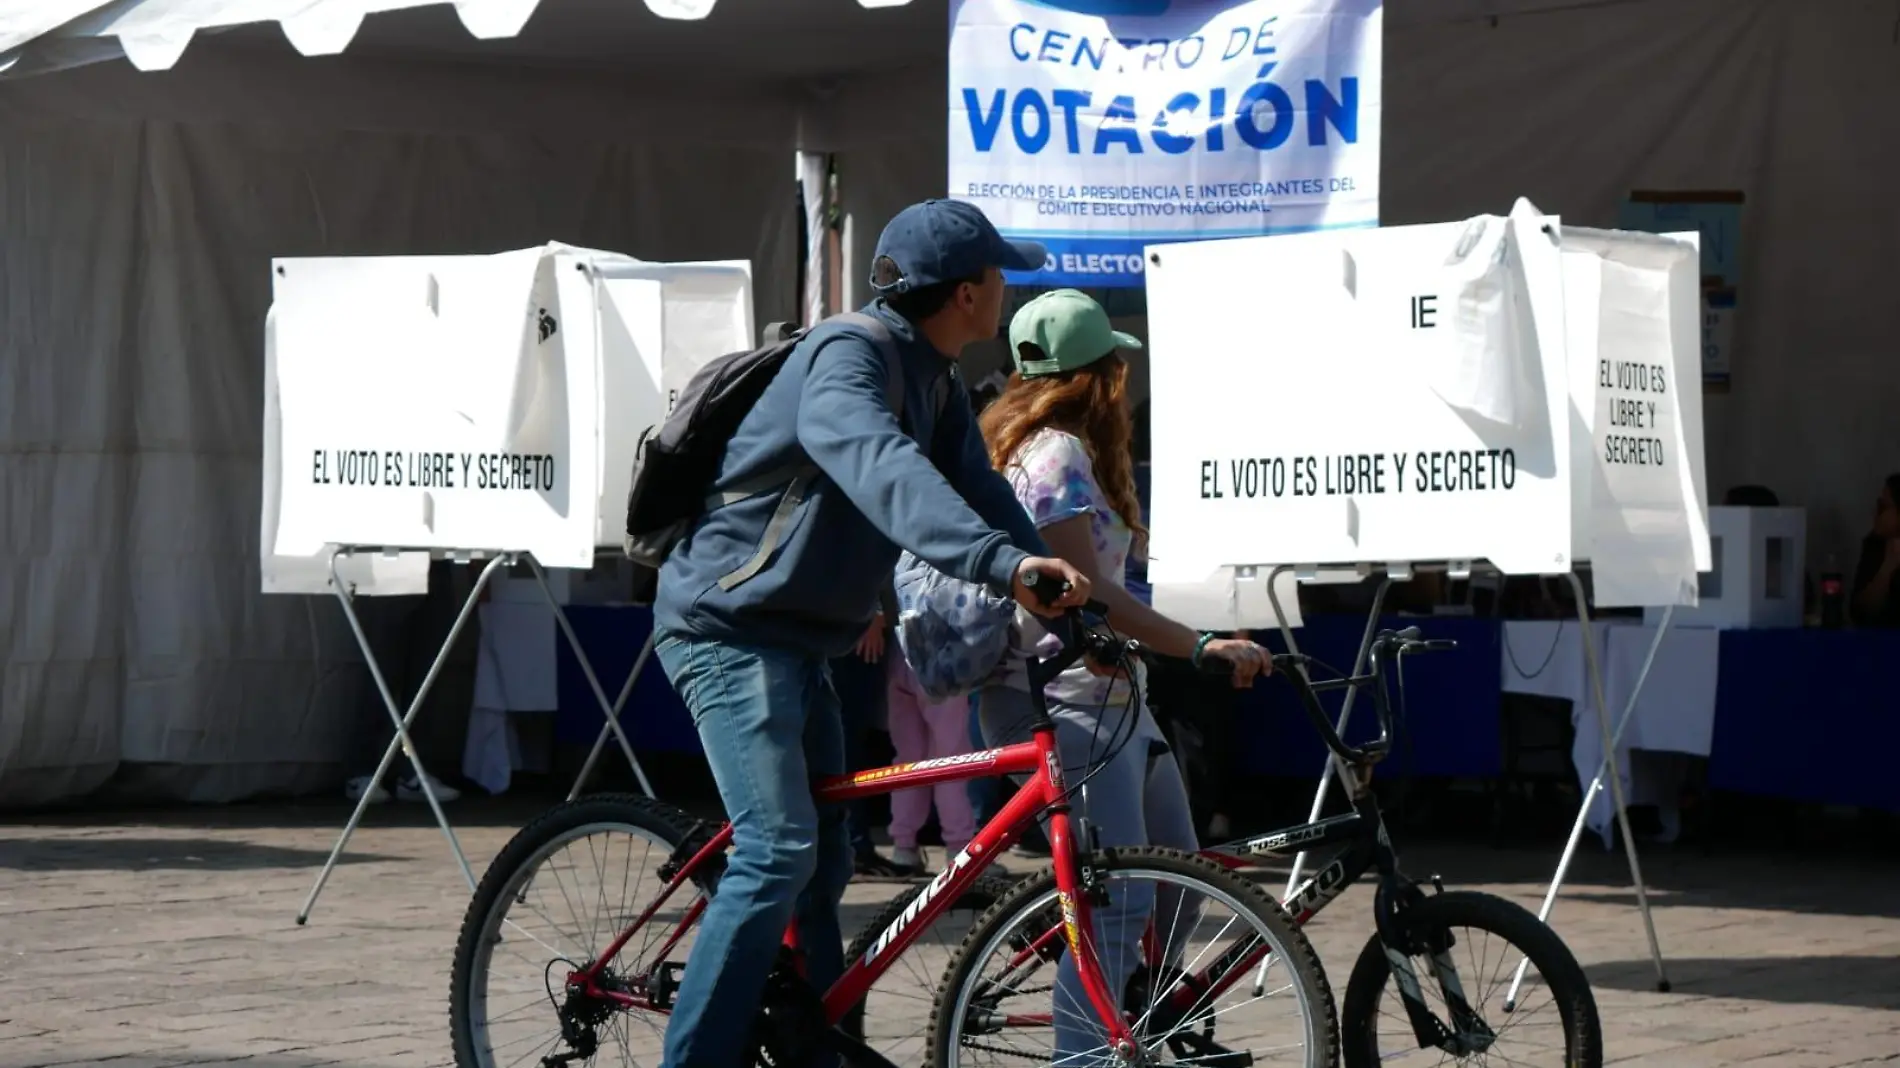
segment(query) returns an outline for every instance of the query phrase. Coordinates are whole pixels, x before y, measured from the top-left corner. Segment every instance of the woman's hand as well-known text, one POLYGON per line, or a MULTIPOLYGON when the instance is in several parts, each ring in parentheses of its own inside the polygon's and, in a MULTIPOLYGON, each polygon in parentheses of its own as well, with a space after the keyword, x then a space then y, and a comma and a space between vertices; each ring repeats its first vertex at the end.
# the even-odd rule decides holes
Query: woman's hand
POLYGON ((882 659, 885 649, 885 615, 880 611, 874 618, 869 627, 854 648, 855 654, 866 663, 877 663, 882 659))
POLYGON ((1213 657, 1230 663, 1233 667, 1232 681, 1235 688, 1250 688, 1256 676, 1272 674, 1271 654, 1268 650, 1251 641, 1242 639, 1215 639, 1207 643, 1202 652, 1203 657, 1213 657))

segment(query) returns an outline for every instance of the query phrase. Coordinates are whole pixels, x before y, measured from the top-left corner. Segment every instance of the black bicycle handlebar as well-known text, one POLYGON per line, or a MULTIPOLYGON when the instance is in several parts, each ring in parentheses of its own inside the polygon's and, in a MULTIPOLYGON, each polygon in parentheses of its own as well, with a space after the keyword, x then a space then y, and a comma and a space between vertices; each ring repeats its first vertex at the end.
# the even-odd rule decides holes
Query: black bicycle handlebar
MULTIPOLYGON (((1302 654, 1277 654, 1272 657, 1275 673, 1286 678, 1299 696, 1303 712, 1333 755, 1346 764, 1365 765, 1379 761, 1389 749, 1392 732, 1392 713, 1384 675, 1386 664, 1411 653, 1442 651, 1456 648, 1457 642, 1447 639, 1423 639, 1417 626, 1377 633, 1369 650, 1370 673, 1315 682, 1308 678, 1306 668, 1318 662, 1302 654), (1370 685, 1379 728, 1379 738, 1362 746, 1351 746, 1344 741, 1317 697, 1320 692, 1341 689, 1353 690, 1370 685)), ((1230 675, 1233 664, 1215 655, 1204 654, 1199 668, 1207 674, 1230 675)))
MULTIPOLYGON (((1059 618, 1044 619, 1042 624, 1061 641, 1061 650, 1051 657, 1032 660, 1029 666, 1031 695, 1039 712, 1046 714, 1043 704, 1043 690, 1055 678, 1087 656, 1100 662, 1112 665, 1140 654, 1139 643, 1098 632, 1086 626, 1087 617, 1104 620, 1110 610, 1099 601, 1089 600, 1080 606, 1067 608, 1059 618)), ((1071 584, 1054 576, 1026 570, 1021 576, 1022 586, 1044 607, 1052 605, 1069 592, 1071 584)))

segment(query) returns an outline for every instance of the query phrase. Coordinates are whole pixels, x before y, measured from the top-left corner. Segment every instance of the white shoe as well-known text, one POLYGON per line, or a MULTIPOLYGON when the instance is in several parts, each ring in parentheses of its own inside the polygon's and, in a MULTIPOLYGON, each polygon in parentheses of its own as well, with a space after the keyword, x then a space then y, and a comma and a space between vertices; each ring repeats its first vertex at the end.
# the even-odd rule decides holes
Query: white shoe
POLYGON ((380 804, 388 802, 391 798, 390 792, 379 783, 374 782, 370 776, 364 775, 350 780, 346 783, 345 794, 347 799, 353 802, 362 800, 367 791, 371 804, 380 804))
MULTIPOLYGON (((426 796, 416 776, 408 776, 399 781, 397 789, 398 800, 408 802, 426 801, 426 796)), ((444 803, 455 801, 461 796, 459 791, 432 776, 428 776, 428 784, 438 801, 444 803)))

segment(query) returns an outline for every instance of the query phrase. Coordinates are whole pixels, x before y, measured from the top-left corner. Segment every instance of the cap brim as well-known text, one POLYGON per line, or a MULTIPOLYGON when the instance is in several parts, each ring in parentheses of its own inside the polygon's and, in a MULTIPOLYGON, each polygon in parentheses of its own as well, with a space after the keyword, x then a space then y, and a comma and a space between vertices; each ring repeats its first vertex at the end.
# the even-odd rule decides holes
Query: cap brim
POLYGON ((1041 243, 1022 241, 1011 241, 1006 239, 1002 243, 1000 261, 996 266, 1004 270, 1013 271, 1034 271, 1043 269, 1047 260, 1047 250, 1041 243))
POLYGON ((1116 341, 1118 346, 1122 348, 1140 350, 1144 348, 1143 343, 1132 335, 1119 331, 1111 331, 1112 335, 1116 341))

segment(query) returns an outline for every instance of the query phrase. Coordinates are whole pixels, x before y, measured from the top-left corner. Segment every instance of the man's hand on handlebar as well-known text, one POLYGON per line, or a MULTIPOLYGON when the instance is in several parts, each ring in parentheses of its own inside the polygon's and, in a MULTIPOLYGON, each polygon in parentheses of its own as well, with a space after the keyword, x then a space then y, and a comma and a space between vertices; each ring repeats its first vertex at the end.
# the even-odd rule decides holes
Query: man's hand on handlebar
POLYGON ((1209 673, 1229 675, 1235 688, 1250 688, 1257 676, 1271 674, 1273 669, 1272 656, 1268 650, 1251 641, 1243 639, 1216 639, 1208 642, 1202 652, 1202 668, 1209 673))
POLYGON ((1028 557, 1018 568, 1014 577, 1012 596, 1021 605, 1039 616, 1058 619, 1069 608, 1079 608, 1088 602, 1092 584, 1087 576, 1065 561, 1054 558, 1028 557))

